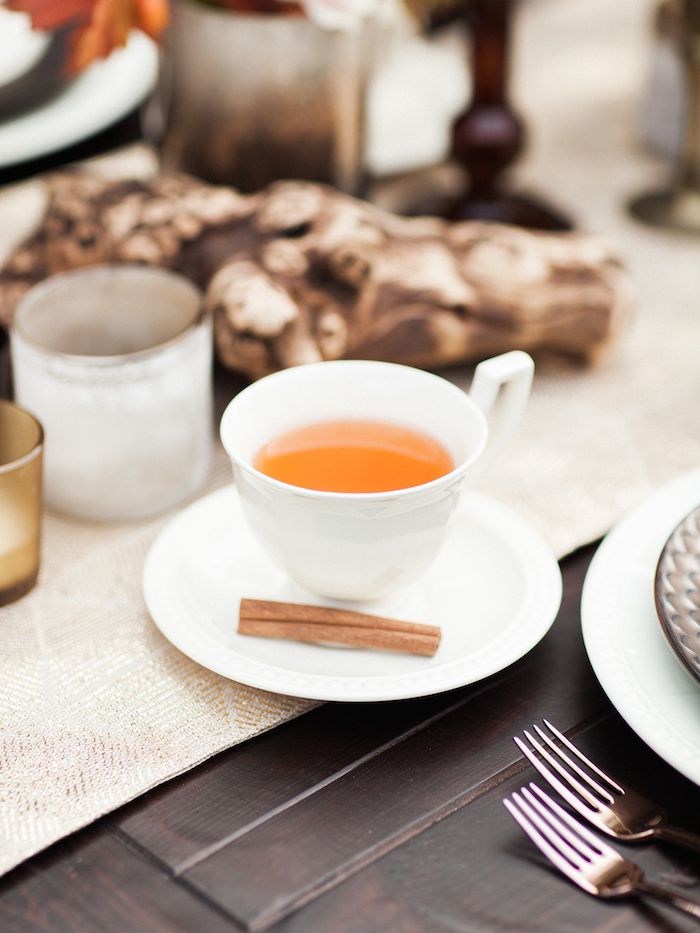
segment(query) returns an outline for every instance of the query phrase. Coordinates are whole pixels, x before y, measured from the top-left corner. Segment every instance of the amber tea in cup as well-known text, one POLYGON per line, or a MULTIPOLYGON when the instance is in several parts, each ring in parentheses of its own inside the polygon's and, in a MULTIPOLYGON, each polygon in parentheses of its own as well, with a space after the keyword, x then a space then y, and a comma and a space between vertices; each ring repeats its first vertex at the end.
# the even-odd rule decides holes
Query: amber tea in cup
POLYGON ((394 423, 370 420, 341 419, 316 422, 293 429, 273 438, 258 451, 253 464, 259 471, 273 478, 291 485, 314 490, 344 493, 372 493, 403 489, 428 483, 450 472, 456 465, 444 445, 425 432, 394 423))
POLYGON ((0 400, 0 606, 6 605, 28 592, 36 581, 39 568, 42 488, 42 465, 43 431, 38 421, 25 410, 7 401, 0 400))

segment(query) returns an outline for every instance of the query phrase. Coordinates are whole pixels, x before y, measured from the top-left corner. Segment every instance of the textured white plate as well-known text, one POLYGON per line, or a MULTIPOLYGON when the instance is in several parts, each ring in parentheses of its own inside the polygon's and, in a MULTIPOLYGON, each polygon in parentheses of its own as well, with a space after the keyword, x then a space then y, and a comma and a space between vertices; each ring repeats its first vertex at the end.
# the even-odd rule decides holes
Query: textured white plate
POLYGON ((619 523, 606 538, 593 559, 585 582, 582 599, 582 618, 584 641, 594 671, 612 703, 635 732, 666 761, 694 782, 700 785, 700 688, 680 666, 664 637, 655 611, 653 590, 656 565, 663 546, 678 523, 700 500, 700 471, 693 471, 667 485, 619 523))
POLYGON ((125 48, 114 51, 106 60, 95 63, 69 83, 63 91, 42 105, 0 124, 0 167, 9 166, 53 152, 80 141, 100 131, 120 119, 141 102, 154 86, 158 65, 158 52, 153 42, 140 33, 134 33, 125 48))
POLYGON ((0 87, 15 80, 28 72, 41 58, 50 44, 50 37, 44 32, 32 31, 29 16, 0 8, 0 87))
POLYGON ((347 604, 321 600, 294 584, 270 562, 247 530, 235 489, 231 486, 203 498, 182 512, 167 525, 151 547, 144 570, 144 595, 150 614, 165 637, 190 658, 220 674, 252 686, 290 695, 333 701, 375 701, 394 700, 436 693, 478 681, 518 660, 542 639, 554 619, 561 600, 561 579, 557 563, 545 543, 526 523, 504 506, 474 493, 463 501, 445 545, 428 574, 396 598, 362 606, 363 611, 442 626, 443 639, 435 658, 430 659, 385 652, 328 647, 242 636, 236 633, 238 607, 241 596, 342 606, 347 604))

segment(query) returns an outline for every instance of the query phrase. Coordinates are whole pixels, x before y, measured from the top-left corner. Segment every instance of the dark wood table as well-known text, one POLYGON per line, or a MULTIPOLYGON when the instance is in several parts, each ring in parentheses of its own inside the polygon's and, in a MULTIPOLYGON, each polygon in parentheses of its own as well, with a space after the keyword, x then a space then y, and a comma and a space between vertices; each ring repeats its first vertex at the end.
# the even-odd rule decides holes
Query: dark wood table
MULTIPOLYGON (((579 613, 581 586, 593 549, 589 547, 563 561, 565 592, 561 612, 547 637, 519 663, 477 685, 430 698, 387 704, 326 704, 300 718, 218 756, 38 855, 0 880, 0 932, 176 931, 215 933, 245 929, 316 933, 418 933, 422 931, 664 931, 697 929, 697 924, 666 908, 639 902, 608 904, 587 897, 550 869, 501 806, 503 796, 534 776, 510 738, 542 715, 551 719, 613 773, 664 804, 680 825, 700 830, 700 792, 650 751, 615 713, 597 683, 583 649, 579 613)), ((700 858, 655 845, 627 849, 645 868, 700 898, 700 858)), ((98 149, 113 144, 102 136, 98 149)), ((70 155, 88 155, 82 146, 70 155)))
MULTIPOLYGON (((585 931, 692 930, 698 925, 669 909, 639 902, 605 904, 587 896, 549 869, 503 808, 502 796, 533 777, 510 737, 543 715, 553 720, 613 773, 664 803, 681 825, 700 829, 699 791, 651 752, 614 712, 598 686, 583 649, 579 616, 580 587, 593 550, 588 548, 563 561, 565 595, 560 615, 546 638, 522 661, 480 684, 435 697, 387 704, 328 704, 214 758, 25 863, 0 881, 0 931, 179 931, 212 933, 245 929, 323 933, 372 933, 434 931, 585 931)), ((700 858, 656 846, 626 847, 644 867, 700 896, 700 858)))

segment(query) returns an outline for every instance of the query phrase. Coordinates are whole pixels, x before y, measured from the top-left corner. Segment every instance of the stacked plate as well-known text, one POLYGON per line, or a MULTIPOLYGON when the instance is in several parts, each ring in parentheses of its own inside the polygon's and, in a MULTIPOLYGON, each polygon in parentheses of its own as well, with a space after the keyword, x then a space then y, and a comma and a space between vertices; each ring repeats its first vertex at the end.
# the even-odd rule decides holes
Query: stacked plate
POLYGON ((27 16, 0 8, 0 169, 40 157, 78 142, 95 134, 123 117, 144 100, 153 87, 157 76, 158 55, 155 45, 141 33, 134 33, 126 47, 116 51, 106 60, 97 63, 74 77, 70 76, 65 65, 68 40, 66 32, 46 33, 32 31, 27 16))
POLYGON ((626 518, 608 535, 593 559, 583 591, 582 618, 585 646, 599 681, 621 715, 652 749, 695 783, 700 784, 700 507, 700 471, 691 472, 667 485, 626 518))
POLYGON ((694 678, 700 682, 700 506, 696 508, 680 522, 666 543, 657 566, 655 582, 655 600, 657 613, 667 640, 682 664, 694 678))
POLYGON ((65 36, 60 33, 51 34, 32 31, 28 17, 23 14, 16 14, 0 9, 0 119, 5 119, 39 104, 59 88, 64 79, 61 74, 61 65, 65 52, 65 36))

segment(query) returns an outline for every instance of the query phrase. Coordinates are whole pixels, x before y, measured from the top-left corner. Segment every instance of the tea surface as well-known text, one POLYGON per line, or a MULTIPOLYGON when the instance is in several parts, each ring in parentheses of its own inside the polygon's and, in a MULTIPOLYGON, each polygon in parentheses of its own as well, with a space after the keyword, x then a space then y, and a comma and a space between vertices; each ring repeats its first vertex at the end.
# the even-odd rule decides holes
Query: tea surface
POLYGON ((277 436, 260 449, 253 460, 255 468, 273 478, 299 487, 323 491, 351 493, 370 493, 396 490, 424 484, 446 474, 454 468, 453 460, 442 444, 425 433, 392 423, 366 420, 334 420, 309 424, 277 436))

